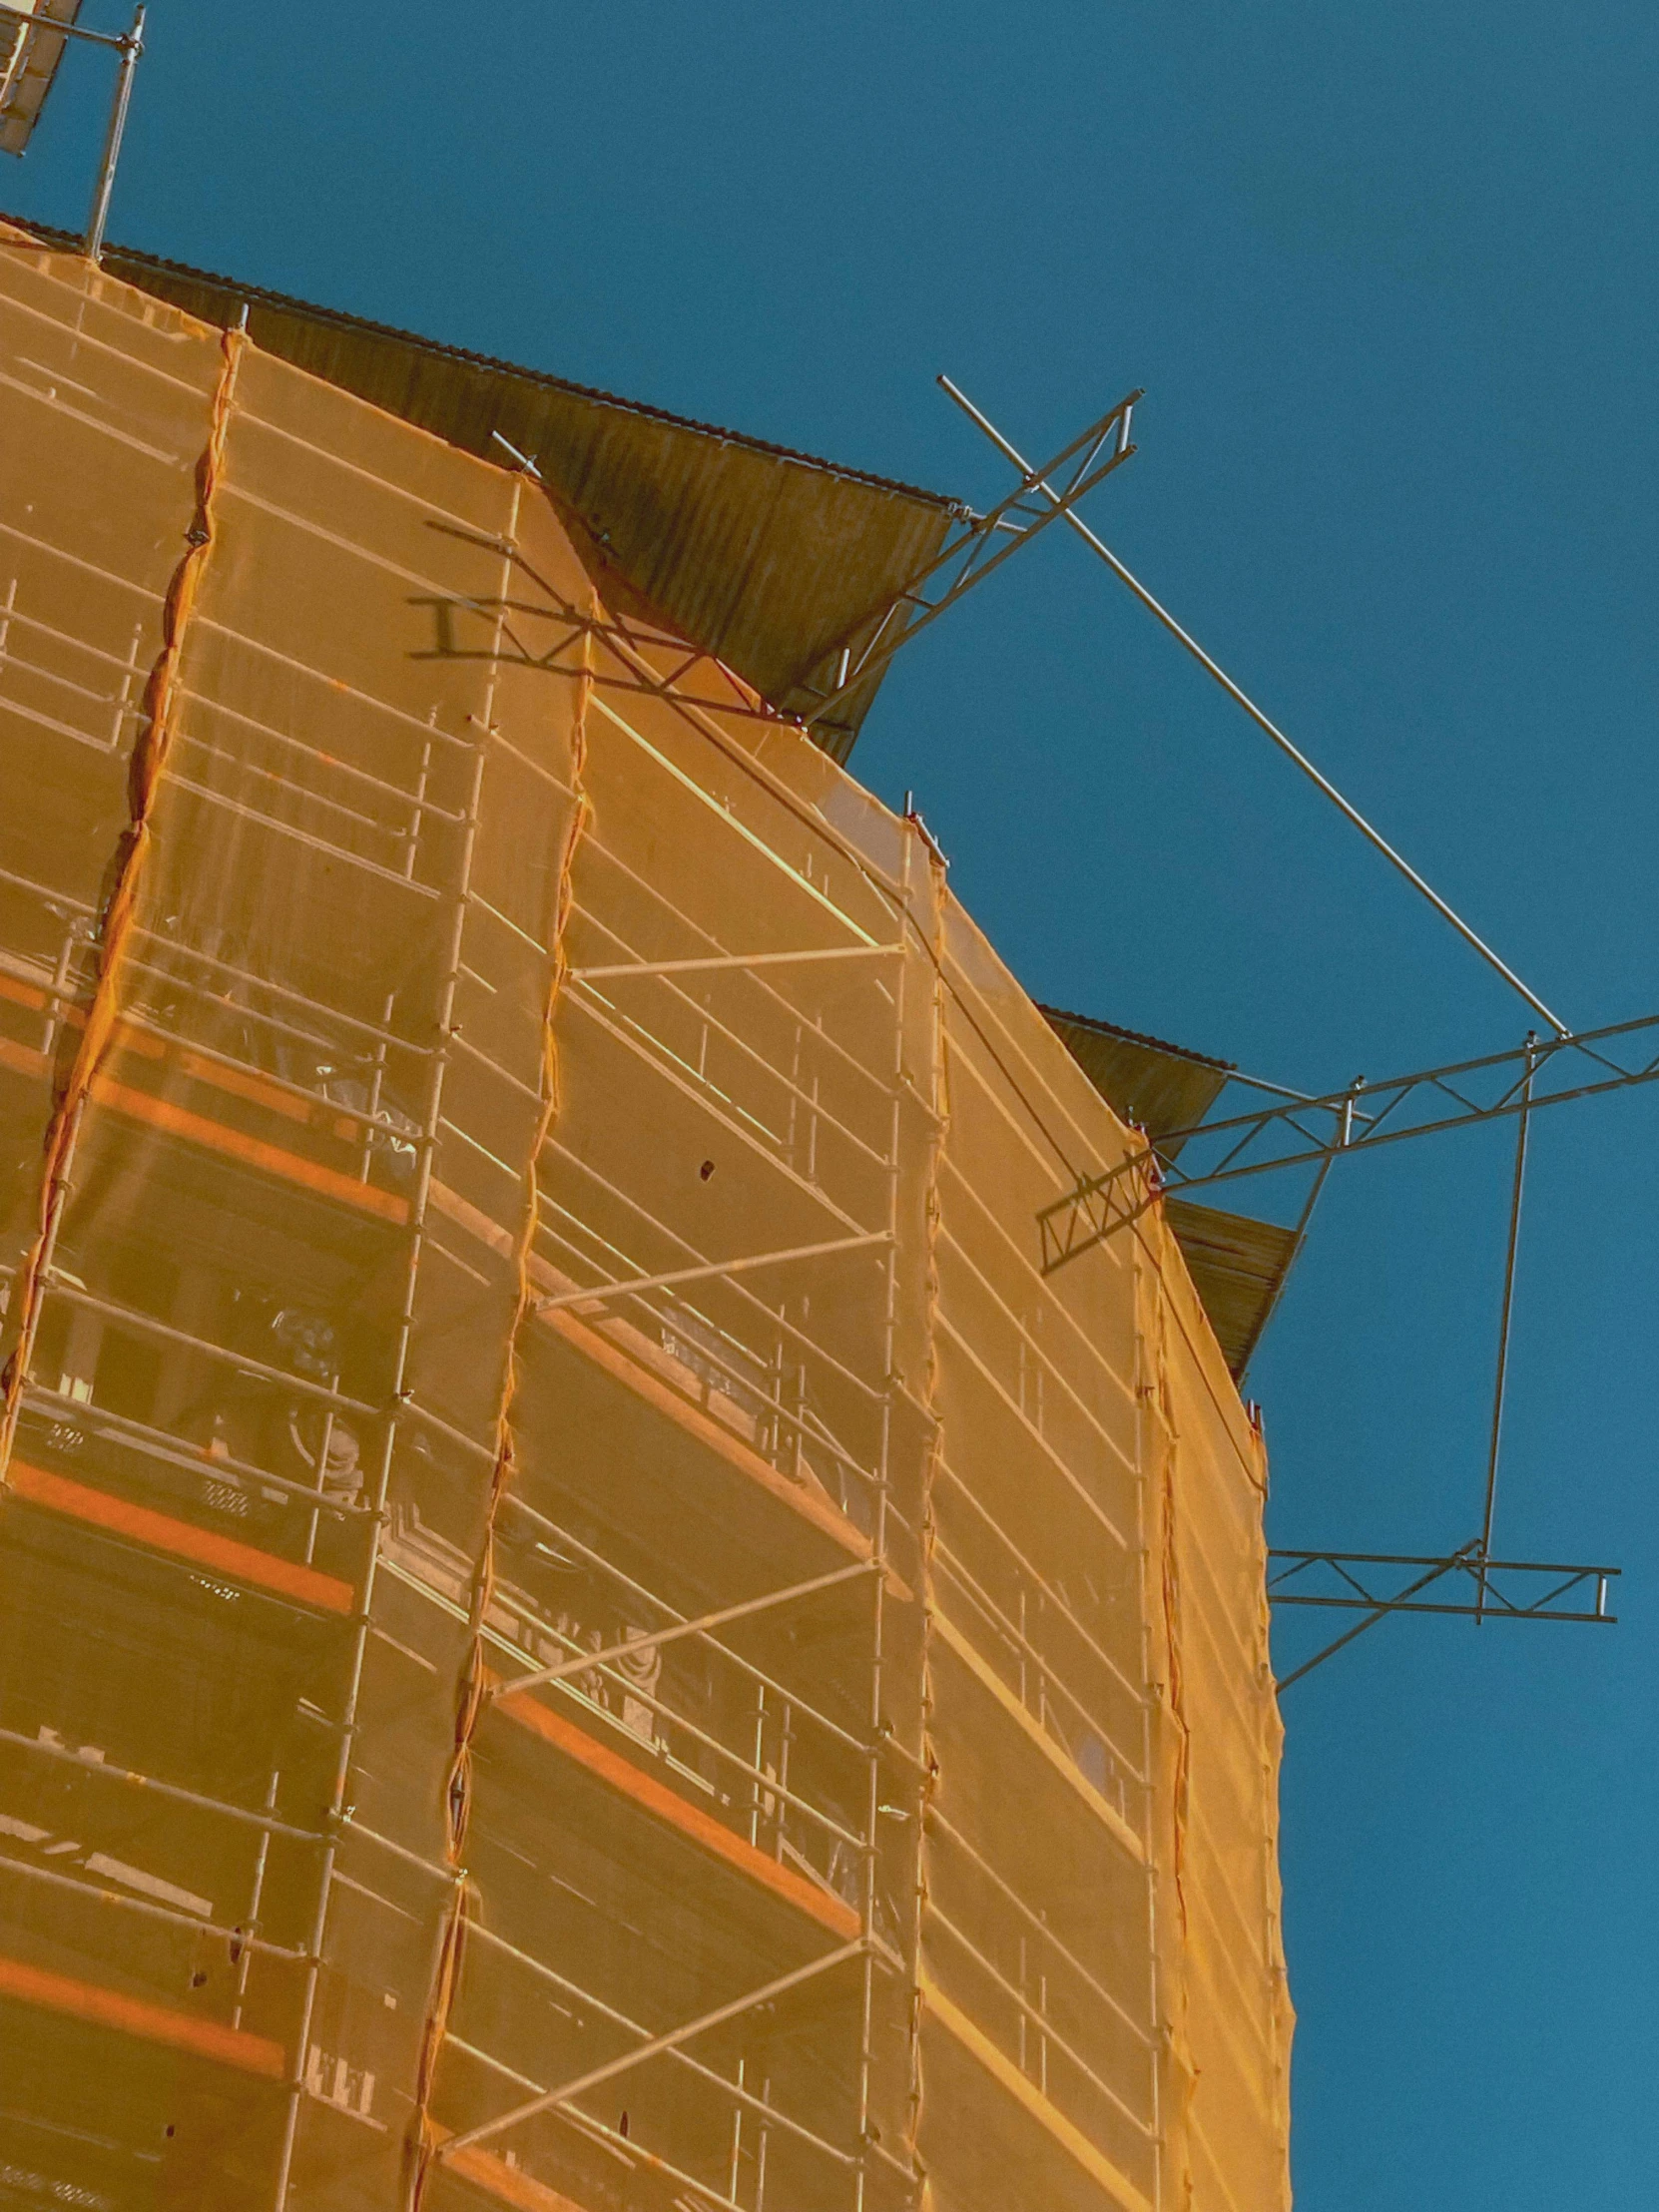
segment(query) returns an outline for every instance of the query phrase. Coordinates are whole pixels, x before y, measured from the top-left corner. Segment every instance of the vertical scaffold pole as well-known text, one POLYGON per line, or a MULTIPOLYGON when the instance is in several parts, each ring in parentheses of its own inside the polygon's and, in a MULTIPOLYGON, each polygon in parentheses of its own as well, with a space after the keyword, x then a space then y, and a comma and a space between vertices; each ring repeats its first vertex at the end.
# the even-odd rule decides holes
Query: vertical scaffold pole
MULTIPOLYGON (((872 1556, 880 1571, 873 1578, 873 1595, 866 1822, 866 1849, 862 1907, 864 1936, 860 2017, 858 2115, 859 2155, 854 2178, 854 2212, 861 2212, 865 2202, 871 2126, 875 1976, 881 1965, 876 1950, 879 1886, 883 1677, 886 1664, 886 1576, 896 1359, 899 1285, 898 1233, 902 1166, 902 1116, 906 962, 901 956, 893 989, 893 1038, 887 1167, 887 1229, 882 1346, 884 1385, 881 1401, 872 1556)), ((908 915, 912 837, 906 832, 903 841, 902 910, 897 917, 901 931, 908 915)))
MULTIPOLYGON (((345 1812, 357 1732, 357 1712, 367 1651, 400 1412, 408 1397, 408 1372, 425 1229, 462 966, 472 870, 482 799, 485 755, 482 733, 475 752, 454 894, 453 917, 436 1014, 437 1041, 431 1053, 426 1112, 409 1220, 409 1238, 387 1411, 375 1475, 370 1540, 359 1602, 330 1803, 329 1825, 309 1945, 309 1960, 277 2172, 274 2212, 284 2212, 288 2205, 299 2110, 304 2094, 310 2028, 323 1959, 337 1856, 337 1836, 345 1812)), ((499 618, 481 730, 491 730, 501 642, 499 618)), ((506 539, 516 539, 520 490, 514 477, 506 539)), ((510 576, 510 562, 503 580, 503 599, 510 576)))
POLYGON ((1526 1041, 1526 1066, 1522 1084, 1522 1104, 1518 1115, 1489 1443, 1486 1487, 1480 1544, 1475 1621, 1478 1627, 1483 1621, 1488 1584, 1487 1569, 1494 1518, 1512 1316, 1513 1297, 1534 1073, 1536 1038, 1530 1032, 1526 1041))
POLYGON ((144 50, 145 6, 136 7, 132 29, 120 43, 120 59, 117 81, 89 218, 86 252, 93 265, 101 264, 116 170, 130 107, 137 64, 144 50))
MULTIPOLYGON (((1147 1469, 1148 1396, 1152 1386, 1148 1374, 1143 1296, 1137 1267, 1132 1300, 1134 1335, 1134 1424, 1137 1508, 1141 1566, 1141 1674, 1140 1720, 1143 1820, 1149 1814, 1155 1795, 1155 1743, 1149 1686, 1154 1677, 1151 1532, 1147 1469)), ((1152 2147, 1153 2212, 1164 2212, 1164 2154, 1162 2109, 1162 2062, 1168 2039, 1163 2031, 1164 1995, 1158 1957, 1157 1853, 1148 1848, 1146 1869, 1147 1992, 1150 2037, 1148 2057, 1152 2147)))

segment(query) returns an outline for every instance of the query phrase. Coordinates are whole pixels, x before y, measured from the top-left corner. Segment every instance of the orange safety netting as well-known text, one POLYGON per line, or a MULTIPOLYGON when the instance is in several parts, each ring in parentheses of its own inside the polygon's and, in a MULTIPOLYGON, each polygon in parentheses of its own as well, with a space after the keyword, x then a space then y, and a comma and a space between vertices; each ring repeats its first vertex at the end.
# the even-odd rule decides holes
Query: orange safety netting
POLYGON ((933 849, 714 663, 602 594, 545 492, 12 232, 0 231, 0 1203, 5 1420, 0 1496, 0 2201, 115 2208, 658 2208, 1212 2211, 1287 2205, 1288 2010, 1276 1884, 1278 1728, 1263 1595, 1263 1454, 1155 1202, 1089 1258, 1044 1277, 1037 1211, 1135 1146, 953 899, 933 849))

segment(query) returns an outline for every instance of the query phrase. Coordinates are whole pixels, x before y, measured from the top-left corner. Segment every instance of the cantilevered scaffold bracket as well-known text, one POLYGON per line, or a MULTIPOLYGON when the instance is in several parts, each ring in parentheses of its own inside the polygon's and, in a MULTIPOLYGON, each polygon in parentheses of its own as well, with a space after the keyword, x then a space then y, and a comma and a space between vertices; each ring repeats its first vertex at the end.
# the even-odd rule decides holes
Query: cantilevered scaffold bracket
POLYGON ((939 550, 892 599, 866 612, 820 661, 816 672, 821 699, 802 723, 808 730, 830 721, 849 694, 877 678, 897 652, 1051 523, 1071 515, 1079 501, 1134 453, 1130 430, 1133 407, 1144 394, 1136 389, 1086 428, 1040 469, 1022 468, 1021 482, 983 515, 966 515, 939 550))
POLYGON ((1567 1027, 1404 859, 1225 672, 1072 509, 1072 503, 1049 485, 1049 469, 1032 470, 1014 447, 948 377, 941 375, 937 382, 1022 475, 1019 497, 1046 498, 1098 557, 1261 730, 1460 935, 1558 1034, 1567 1035, 1567 1027))
POLYGON ((1614 1566, 1489 1559, 1478 1538, 1451 1554, 1433 1556, 1272 1548, 1268 1594, 1275 1604, 1385 1612, 1427 1612, 1499 1619, 1616 1623, 1617 1616, 1607 1611, 1608 1583, 1622 1571, 1614 1566), (1452 1595, 1427 1599, 1418 1594, 1424 1583, 1389 1591, 1378 1588, 1387 1569, 1434 1568, 1433 1581, 1448 1575, 1459 1578, 1452 1595))
POLYGON ((1537 1112, 1547 1107, 1659 1079, 1659 1014, 1590 1031, 1533 1041, 1513 1050, 1373 1083, 1363 1082, 1319 1098, 1284 1097, 1271 1106, 1160 1135, 1113 1169, 1085 1179, 1038 1214, 1045 1274, 1090 1250, 1140 1210, 1151 1190, 1184 1195, 1284 1169, 1330 1163, 1334 1158, 1409 1138, 1537 1112))
POLYGON ((1281 1692, 1391 1613, 1431 1613, 1490 1620, 1616 1624, 1617 1616, 1608 1611, 1608 1583, 1621 1572, 1616 1567, 1489 1559, 1479 1537, 1442 1557, 1281 1549, 1270 1550, 1267 1590, 1275 1607, 1298 1606, 1359 1610, 1368 1617, 1278 1680, 1281 1692), (1428 1597, 1423 1593, 1453 1577, 1451 1593, 1428 1597), (1425 1570, 1398 1587, 1400 1570, 1425 1570))

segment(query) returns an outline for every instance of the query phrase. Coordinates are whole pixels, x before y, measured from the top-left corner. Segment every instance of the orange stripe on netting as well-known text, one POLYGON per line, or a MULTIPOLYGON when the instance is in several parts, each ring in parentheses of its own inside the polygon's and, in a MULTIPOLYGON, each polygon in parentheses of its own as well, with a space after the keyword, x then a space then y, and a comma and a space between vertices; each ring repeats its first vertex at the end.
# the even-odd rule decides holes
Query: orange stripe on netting
POLYGON ((8 1488, 14 1497, 157 1551, 312 1607, 342 1615, 350 1613, 355 1592, 350 1582, 14 1458, 10 1466, 8 1488))
MULTIPOLYGON (((743 1876, 815 1920, 844 1941, 857 1937, 861 1925, 858 1914, 837 1897, 779 1862, 666 1785, 528 1693, 506 1693, 494 1701, 501 1715, 540 1738, 602 1783, 743 1876)), ((492 1676, 486 1687, 500 1687, 492 1676)))
MULTIPOLYGON (((559 2191, 537 2180, 489 2151, 473 2146, 459 2151, 449 2163, 451 2172, 477 2189, 522 2212, 585 2212, 585 2208, 559 2191)), ((440 2146, 454 2132, 432 2121, 432 2133, 440 2146)))
POLYGON ((149 2001, 8 1957, 0 1957, 0 1997, 206 2058, 278 2082, 286 2076, 284 2047, 273 2040, 208 2019, 195 2017, 149 2001))
POLYGON ((151 819, 172 742, 175 698, 186 630, 214 538, 214 509, 243 339, 240 332, 228 329, 221 336, 222 364, 213 402, 208 441, 196 470, 197 503, 186 551, 175 572, 165 601, 162 647, 145 687, 143 721, 129 768, 129 823, 115 856, 114 881, 101 924, 97 978, 80 1040, 48 1127, 36 1233, 20 1275, 18 1338, 4 1375, 0 1434, 0 1484, 9 1465, 43 1298, 44 1278, 68 1192, 68 1179, 81 1118, 100 1069, 111 1048, 117 1026, 116 977, 134 924, 139 886, 151 845, 151 819))
MULTIPOLYGON (((151 1061, 174 1061, 184 1075, 197 1082, 253 1102, 288 1120, 321 1129, 348 1143, 372 1125, 365 1116, 341 1111, 311 1096, 284 1086, 256 1071, 206 1057, 177 1038, 161 1035, 126 1018, 117 1020, 115 1038, 123 1050, 151 1061)), ((44 1013, 59 994, 18 981, 0 971, 0 998, 44 1013)), ((61 1017, 68 1027, 83 1031, 88 1017, 85 1007, 65 1003, 61 1017)), ((43 1072, 47 1065, 44 1053, 30 1056, 39 1065, 30 1072, 43 1072)))
MULTIPOLYGON (((490 1681, 484 1663, 483 1625, 494 1586, 495 1521, 515 1467, 511 1416, 518 1386, 520 1338, 537 1309, 538 1295, 529 1270, 540 1214, 539 1156, 559 1113, 561 1094, 554 1024, 568 969, 564 938, 574 901, 573 861, 593 812, 582 784, 587 755, 587 716, 593 688, 592 630, 584 636, 582 673, 577 679, 571 737, 571 786, 576 798, 559 860, 550 943, 552 956, 542 1022, 542 1097, 526 1171, 527 1200, 514 1253, 517 1289, 496 1422, 496 1448, 471 1614, 472 1638, 446 1798, 449 1820, 446 1855, 451 1866, 459 1870, 471 1811, 472 1747, 490 1681)), ((467 1885, 459 1883, 444 1939, 443 1960, 423 2036, 414 2119, 414 2176, 410 2208, 418 2212, 444 2134, 430 2113, 438 2061, 455 1990, 471 1898, 467 1885)))
POLYGON ((94 1075, 87 1094, 94 1101, 159 1130, 400 1227, 407 1223, 408 1201, 392 1193, 181 1106, 161 1096, 119 1083, 101 1072, 94 1075))

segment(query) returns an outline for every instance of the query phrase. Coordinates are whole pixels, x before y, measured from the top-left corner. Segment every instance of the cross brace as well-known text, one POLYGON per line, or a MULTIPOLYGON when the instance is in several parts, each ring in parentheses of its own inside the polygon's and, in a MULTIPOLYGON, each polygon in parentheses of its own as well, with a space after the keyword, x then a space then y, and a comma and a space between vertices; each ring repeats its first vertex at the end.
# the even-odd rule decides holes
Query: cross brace
POLYGON ((1328 1164, 1337 1157, 1413 1137, 1505 1118, 1659 1079, 1659 1014, 1561 1037, 1530 1039, 1520 1048, 1378 1082, 1359 1078, 1345 1090, 1314 1098, 1276 1089, 1275 1104, 1154 1137, 1114 1168, 1089 1177, 1038 1213, 1044 1274, 1076 1258, 1139 1214, 1158 1191, 1187 1194, 1288 1168, 1328 1164))
POLYGON ((864 1936, 860 1937, 613 2058, 554 2089, 541 2091, 535 2097, 444 2141, 437 2155, 445 2160, 544 2111, 566 2105, 576 2096, 636 2067, 789 1992, 869 1948, 864 1936))

